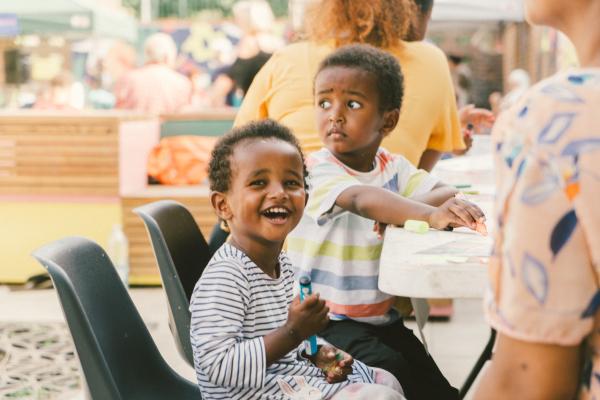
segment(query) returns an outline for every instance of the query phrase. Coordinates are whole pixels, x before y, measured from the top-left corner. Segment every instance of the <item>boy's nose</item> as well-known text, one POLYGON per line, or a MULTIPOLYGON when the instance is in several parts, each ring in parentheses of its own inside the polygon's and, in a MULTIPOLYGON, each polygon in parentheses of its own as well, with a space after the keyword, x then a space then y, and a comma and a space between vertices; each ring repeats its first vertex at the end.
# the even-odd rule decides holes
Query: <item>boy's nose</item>
POLYGON ((283 185, 281 184, 274 184, 269 192, 270 197, 278 199, 279 198, 284 198, 288 195, 287 194, 283 185))
POLYGON ((329 117, 329 122, 332 122, 339 123, 343 122, 343 117, 341 114, 335 113, 336 114, 331 114, 329 117))

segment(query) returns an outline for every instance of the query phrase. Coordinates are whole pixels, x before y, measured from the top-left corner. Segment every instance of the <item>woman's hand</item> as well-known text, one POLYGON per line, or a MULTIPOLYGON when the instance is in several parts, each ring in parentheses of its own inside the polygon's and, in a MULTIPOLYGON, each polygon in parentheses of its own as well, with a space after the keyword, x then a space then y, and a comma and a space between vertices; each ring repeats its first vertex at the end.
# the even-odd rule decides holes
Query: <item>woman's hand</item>
POLYGON ((495 117, 493 113, 486 109, 481 108, 477 108, 472 104, 462 107, 458 112, 459 116, 460 124, 463 129, 469 124, 473 124, 473 128, 476 133, 480 133, 482 128, 490 128, 495 121, 495 117))
POLYGON ((347 376, 352 373, 352 368, 353 360, 352 356, 345 352, 338 349, 331 345, 324 345, 319 348, 318 352, 312 359, 313 363, 322 370, 328 383, 334 383, 341 382, 347 379, 347 376))

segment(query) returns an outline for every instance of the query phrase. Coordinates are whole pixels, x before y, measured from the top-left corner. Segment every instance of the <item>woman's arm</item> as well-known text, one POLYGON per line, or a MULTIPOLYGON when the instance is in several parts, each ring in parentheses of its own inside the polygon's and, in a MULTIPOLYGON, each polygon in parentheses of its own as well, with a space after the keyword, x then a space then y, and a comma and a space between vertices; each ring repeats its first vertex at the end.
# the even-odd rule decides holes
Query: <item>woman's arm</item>
POLYGON ((432 172, 431 171, 441 157, 441 152, 431 149, 426 149, 422 155, 417 168, 422 169, 428 172, 432 172))
POLYGON ((541 344, 514 339, 499 333, 495 352, 489 366, 485 371, 474 395, 475 400, 517 399, 522 400, 574 400, 577 391, 580 365, 580 346, 564 346, 541 344))

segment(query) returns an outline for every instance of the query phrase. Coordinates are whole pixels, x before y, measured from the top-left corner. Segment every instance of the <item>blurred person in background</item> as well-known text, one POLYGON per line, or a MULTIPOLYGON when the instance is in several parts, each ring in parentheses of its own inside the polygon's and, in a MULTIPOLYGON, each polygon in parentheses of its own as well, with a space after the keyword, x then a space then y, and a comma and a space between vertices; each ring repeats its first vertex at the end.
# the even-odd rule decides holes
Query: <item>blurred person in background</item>
POLYGON ((463 61, 464 57, 454 54, 448 54, 448 60, 456 95, 457 104, 459 109, 468 105, 470 100, 471 80, 471 73, 470 69, 463 61))
POLYGON ((501 110, 500 109, 500 104, 502 100, 502 94, 498 91, 493 91, 488 97, 488 101, 490 105, 491 111, 496 118, 499 114, 501 110))
POLYGON ((80 110, 84 108, 85 102, 85 93, 83 85, 79 82, 74 80, 72 75, 69 71, 63 70, 46 84, 37 97, 33 107, 34 109, 55 110, 80 110))
POLYGON ((95 44, 86 61, 86 82, 88 90, 87 97, 88 106, 93 109, 109 109, 114 108, 116 100, 114 93, 113 93, 115 82, 119 81, 123 76, 135 68, 135 49, 130 45, 119 40, 100 40, 95 44))
POLYGON ((432 13, 433 5, 434 0, 414 0, 414 2, 417 7, 415 17, 413 18, 413 22, 409 28, 405 36, 405 41, 420 41, 425 40, 426 34, 431 17, 432 13))
MULTIPOLYGON (((472 135, 476 133, 488 132, 495 120, 495 114, 487 109, 474 107, 474 105, 468 103, 468 92, 470 88, 470 71, 466 65, 462 62, 462 57, 449 55, 448 60, 456 95, 460 125, 461 126, 465 148, 461 149, 456 149, 452 153, 456 155, 464 155, 471 147, 473 142, 472 135)), ((426 35, 431 17, 434 4, 434 0, 413 0, 417 8, 417 13, 412 25, 406 37, 406 41, 424 41, 426 35)))
POLYGON ((509 74, 508 81, 508 93, 504 96, 500 102, 500 110, 502 111, 508 109, 518 101, 526 92, 530 86, 530 76, 525 70, 521 69, 515 69, 509 74))
POLYGON ((236 49, 236 58, 234 62, 219 72, 210 90, 211 104, 214 107, 229 105, 239 106, 239 103, 249 88, 255 75, 268 60, 273 52, 283 46, 283 40, 272 33, 272 28, 275 18, 269 3, 264 0, 243 0, 235 3, 232 8, 235 24, 242 30, 242 35, 236 49))
POLYGON ((145 65, 126 73, 115 85, 114 92, 116 99, 116 108, 134 110, 152 114, 175 113, 182 110, 190 102, 192 91, 192 85, 188 78, 174 70, 177 53, 176 44, 168 34, 162 33, 155 33, 146 39, 144 46, 145 65))

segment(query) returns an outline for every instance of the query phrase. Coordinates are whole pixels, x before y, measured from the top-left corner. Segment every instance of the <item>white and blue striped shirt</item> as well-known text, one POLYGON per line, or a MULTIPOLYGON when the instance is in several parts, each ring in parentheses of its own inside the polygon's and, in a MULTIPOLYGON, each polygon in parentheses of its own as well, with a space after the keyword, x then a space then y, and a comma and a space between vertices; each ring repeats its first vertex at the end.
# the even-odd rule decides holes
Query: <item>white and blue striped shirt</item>
POLYGON ((286 399, 276 381, 281 378, 297 390, 293 376, 304 376, 310 385, 320 389, 326 399, 352 383, 374 383, 374 370, 355 360, 352 373, 345 382, 328 385, 321 370, 300 356, 300 347, 267 367, 263 337, 286 322, 288 309, 293 297, 294 278, 292 268, 286 255, 282 252, 279 258, 280 277, 273 278, 264 273, 246 254, 229 244, 224 244, 215 254, 204 271, 194 290, 190 304, 191 318, 191 341, 197 378, 204 399, 286 399))

